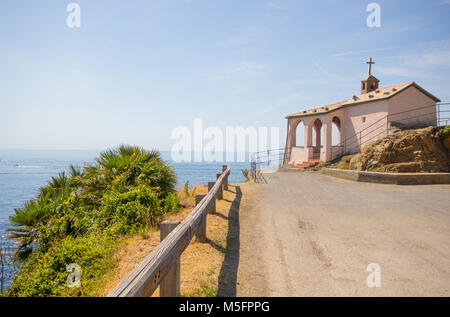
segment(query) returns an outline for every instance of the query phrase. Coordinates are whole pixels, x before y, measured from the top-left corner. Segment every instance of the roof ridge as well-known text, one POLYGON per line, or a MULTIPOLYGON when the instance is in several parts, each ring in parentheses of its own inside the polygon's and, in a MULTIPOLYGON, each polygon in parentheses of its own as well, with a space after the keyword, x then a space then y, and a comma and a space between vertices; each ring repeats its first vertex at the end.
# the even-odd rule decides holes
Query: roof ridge
MULTIPOLYGON (((357 102, 355 101, 362 98, 362 96, 368 95, 371 93, 366 93, 364 94, 360 94, 356 96, 352 96, 358 98, 356 99, 352 98, 337 102, 309 109, 304 110, 299 112, 287 115, 286 117, 293 117, 298 116, 305 115, 310 112, 317 113, 317 110, 321 110, 323 109, 327 110, 319 113, 318 114, 326 113, 329 111, 338 109, 339 107, 332 109, 325 109, 327 108, 342 104, 351 103, 349 102, 354 101, 356 103, 361 103, 362 101, 357 102)), ((410 86, 415 84, 414 80, 409 82, 407 82, 399 84, 383 87, 381 87, 375 90, 376 94, 377 93, 381 90, 389 90, 393 88, 400 87, 402 87, 402 90, 410 86)), ((376 98, 374 100, 384 99, 382 98, 376 98)), ((368 103, 369 100, 364 101, 368 103)))
POLYGON ((379 88, 380 89, 393 88, 398 86, 409 85, 414 83, 414 81, 409 81, 411 82, 407 82, 399 84, 387 86, 379 88))

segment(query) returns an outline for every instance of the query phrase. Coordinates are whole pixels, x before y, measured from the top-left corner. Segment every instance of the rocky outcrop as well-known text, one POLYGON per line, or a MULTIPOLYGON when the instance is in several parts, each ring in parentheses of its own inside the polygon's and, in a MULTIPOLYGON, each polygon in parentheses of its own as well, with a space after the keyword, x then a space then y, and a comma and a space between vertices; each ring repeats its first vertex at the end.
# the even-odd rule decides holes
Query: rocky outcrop
POLYGON ((354 155, 350 161, 349 168, 362 171, 397 172, 450 172, 450 144, 449 137, 439 132, 437 128, 430 127, 425 129, 401 131, 401 130, 391 131, 390 136, 374 142, 364 147, 361 153, 354 155))
POLYGON ((443 141, 444 145, 448 151, 449 149, 450 151, 450 136, 448 137, 446 137, 443 141))

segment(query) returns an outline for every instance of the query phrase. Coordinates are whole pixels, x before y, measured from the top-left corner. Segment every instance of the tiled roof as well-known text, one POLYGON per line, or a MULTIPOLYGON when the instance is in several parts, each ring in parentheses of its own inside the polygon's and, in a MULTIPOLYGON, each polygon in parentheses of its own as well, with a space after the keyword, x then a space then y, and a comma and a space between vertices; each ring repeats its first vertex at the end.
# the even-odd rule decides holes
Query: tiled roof
POLYGON ((362 103, 375 101, 387 99, 403 91, 412 86, 414 86, 428 96, 437 102, 441 101, 439 99, 429 93, 414 82, 409 82, 405 83, 391 86, 383 87, 369 93, 358 95, 360 96, 354 96, 350 99, 339 102, 316 108, 314 108, 296 113, 291 114, 285 117, 288 118, 306 116, 317 114, 318 115, 323 114, 334 111, 343 107, 355 105, 362 103))

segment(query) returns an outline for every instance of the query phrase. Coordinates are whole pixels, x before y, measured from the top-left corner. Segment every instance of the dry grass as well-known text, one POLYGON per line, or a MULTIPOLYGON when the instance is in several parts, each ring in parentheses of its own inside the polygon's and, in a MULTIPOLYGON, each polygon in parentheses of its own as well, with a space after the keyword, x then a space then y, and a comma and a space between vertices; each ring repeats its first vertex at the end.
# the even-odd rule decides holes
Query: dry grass
MULTIPOLYGON (((218 296, 219 280, 227 246, 228 222, 228 216, 232 207, 232 203, 236 197, 236 187, 230 184, 228 191, 224 191, 224 199, 216 201, 216 213, 207 216, 207 243, 200 243, 194 238, 181 257, 181 296, 218 296)), ((105 296, 140 263, 160 242, 160 230, 153 229, 128 239, 119 249, 116 255, 116 270, 110 273, 106 279, 107 281, 101 293, 105 296)), ((178 212, 166 216, 164 220, 175 220, 182 221, 192 210, 195 205, 194 197, 185 195, 184 190, 178 190, 181 208, 178 212)), ((198 186, 194 194, 206 194, 208 188, 204 186, 198 186)), ((153 296, 160 296, 158 289, 153 296)))

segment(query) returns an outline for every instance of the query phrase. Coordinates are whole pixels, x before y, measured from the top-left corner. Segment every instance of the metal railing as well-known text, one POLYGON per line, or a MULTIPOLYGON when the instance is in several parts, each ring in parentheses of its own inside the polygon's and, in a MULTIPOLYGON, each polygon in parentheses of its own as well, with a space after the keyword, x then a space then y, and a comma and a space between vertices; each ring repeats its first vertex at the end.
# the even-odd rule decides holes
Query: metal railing
POLYGON ((251 174, 254 179, 256 178, 256 171, 258 168, 258 166, 265 164, 269 166, 276 164, 277 165, 281 165, 284 160, 285 155, 285 151, 284 147, 279 149, 272 149, 253 153, 251 157, 251 174))

